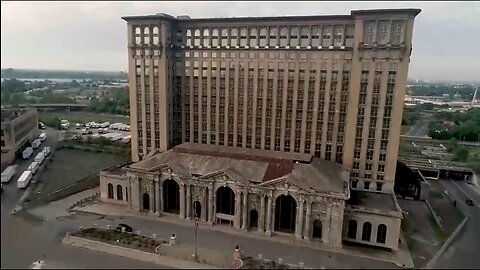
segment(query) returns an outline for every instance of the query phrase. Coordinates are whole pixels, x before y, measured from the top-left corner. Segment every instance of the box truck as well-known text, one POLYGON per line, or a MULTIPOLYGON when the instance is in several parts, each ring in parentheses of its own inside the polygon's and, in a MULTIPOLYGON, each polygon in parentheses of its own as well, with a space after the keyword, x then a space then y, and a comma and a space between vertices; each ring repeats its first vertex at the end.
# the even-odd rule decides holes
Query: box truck
POLYGON ((16 165, 13 165, 9 166, 2 172, 1 177, 1 181, 2 183, 7 182, 9 182, 14 175, 15 175, 16 171, 16 165))
POLYGON ((40 139, 36 139, 32 142, 32 146, 34 150, 35 149, 39 147, 41 143, 40 139))
POLYGON ((43 162, 44 158, 44 152, 42 151, 43 152, 39 152, 34 159, 34 161, 40 164, 43 162))
POLYGON ((28 171, 24 171, 17 181, 17 187, 20 188, 26 188, 30 181, 32 177, 32 172, 27 170, 28 171))
POLYGON ((22 155, 23 159, 27 159, 31 156, 33 152, 33 148, 31 147, 27 147, 22 153, 22 155))
POLYGON ((47 137, 47 134, 44 132, 40 134, 39 138, 41 142, 45 141, 47 137))
POLYGON ((39 163, 34 161, 35 162, 32 162, 30 166, 27 169, 27 170, 32 172, 32 174, 36 174, 35 173, 37 170, 39 166, 39 163))

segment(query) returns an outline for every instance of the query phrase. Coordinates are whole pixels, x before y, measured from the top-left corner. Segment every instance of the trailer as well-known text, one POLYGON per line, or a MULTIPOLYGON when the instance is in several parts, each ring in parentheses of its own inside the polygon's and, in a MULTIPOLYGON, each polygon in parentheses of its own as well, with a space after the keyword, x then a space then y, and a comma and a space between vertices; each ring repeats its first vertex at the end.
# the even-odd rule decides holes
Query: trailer
POLYGON ((39 163, 34 161, 34 162, 31 163, 27 169, 27 170, 32 172, 32 174, 36 174, 35 173, 39 167, 39 163))
POLYGON ((27 159, 31 156, 33 152, 33 148, 31 147, 27 147, 22 153, 22 155, 23 159, 27 159))
POLYGON ((131 141, 131 135, 127 135, 129 136, 126 136, 121 139, 123 141, 121 142, 128 143, 131 141))
POLYGON ((40 134, 39 138, 41 142, 45 141, 47 137, 47 134, 44 132, 40 134))
POLYGON ((40 139, 36 139, 32 142, 32 146, 34 150, 35 149, 39 147, 41 143, 40 139))
POLYGON ((31 171, 27 170, 28 171, 24 171, 17 181, 17 187, 22 189, 27 187, 33 175, 31 171))
POLYGON ((44 147, 43 151, 44 155, 44 157, 50 156, 49 155, 51 151, 50 152, 50 147, 44 147))
POLYGON ((43 150, 42 152, 39 152, 34 159, 34 161, 40 164, 42 164, 43 161, 45 157, 44 154, 43 150))
POLYGON ((2 172, 1 177, 1 182, 4 183, 9 182, 14 175, 15 175, 16 171, 16 165, 12 165, 10 166, 9 166, 2 172))

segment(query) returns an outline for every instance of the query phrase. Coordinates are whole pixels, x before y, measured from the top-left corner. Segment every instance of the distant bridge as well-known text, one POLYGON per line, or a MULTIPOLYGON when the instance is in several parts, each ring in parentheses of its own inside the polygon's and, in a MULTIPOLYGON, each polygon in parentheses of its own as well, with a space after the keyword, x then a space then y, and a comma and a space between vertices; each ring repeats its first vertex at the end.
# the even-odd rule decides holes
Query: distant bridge
MULTIPOLYGON (((401 135, 400 137, 400 141, 403 142, 408 143, 415 142, 419 143, 438 144, 442 144, 447 145, 449 141, 447 140, 431 139, 433 138, 427 137, 411 136, 405 135, 401 135)), ((460 145, 473 146, 480 146, 480 142, 462 141, 458 141, 456 142, 460 145)))
POLYGON ((42 109, 65 109, 69 111, 72 110, 82 110, 88 106, 87 104, 78 104, 60 103, 56 103, 58 104, 52 103, 46 103, 44 104, 22 104, 18 106, 21 107, 35 108, 42 109))

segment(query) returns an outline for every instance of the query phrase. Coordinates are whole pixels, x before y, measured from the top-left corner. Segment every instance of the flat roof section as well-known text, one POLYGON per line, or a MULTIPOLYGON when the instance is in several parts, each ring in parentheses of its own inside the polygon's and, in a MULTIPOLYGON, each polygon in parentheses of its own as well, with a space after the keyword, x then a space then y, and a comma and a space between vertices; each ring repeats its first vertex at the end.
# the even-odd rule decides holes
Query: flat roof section
POLYGON ((382 193, 363 191, 352 190, 350 199, 347 202, 348 205, 351 205, 361 207, 391 211, 398 211, 397 207, 393 198, 393 194, 386 193, 382 193))
POLYGON ((311 154, 297 153, 275 151, 256 149, 250 149, 230 146, 212 145, 207 145, 188 142, 174 147, 174 151, 193 154, 220 157, 224 157, 236 159, 244 159, 258 161, 285 160, 297 161, 303 163, 310 163, 313 157, 311 154))

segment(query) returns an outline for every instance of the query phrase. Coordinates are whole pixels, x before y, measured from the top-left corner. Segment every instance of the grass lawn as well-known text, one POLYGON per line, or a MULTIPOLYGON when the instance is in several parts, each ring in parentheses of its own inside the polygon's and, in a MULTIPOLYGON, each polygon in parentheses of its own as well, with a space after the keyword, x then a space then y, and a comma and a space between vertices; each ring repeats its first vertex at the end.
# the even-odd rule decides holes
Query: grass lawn
POLYGON ((126 161, 125 157, 104 153, 99 153, 84 151, 69 149, 60 149, 55 152, 53 161, 48 163, 40 178, 40 182, 35 189, 30 195, 30 199, 33 200, 37 198, 53 192, 75 183, 89 176, 96 174, 101 170, 107 167, 126 161))
POLYGON ((402 125, 401 128, 401 135, 403 135, 407 133, 411 128, 411 126, 402 125))
POLYGON ((107 121, 111 123, 120 122, 130 125, 129 116, 114 115, 110 114, 102 114, 86 112, 43 112, 39 111, 39 119, 52 119, 58 117, 62 119, 66 119, 73 125, 78 122, 80 123, 84 123, 93 121, 98 122, 105 122, 107 121))

